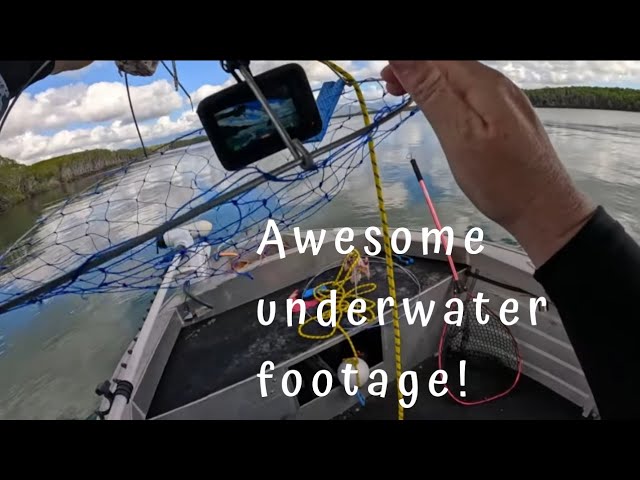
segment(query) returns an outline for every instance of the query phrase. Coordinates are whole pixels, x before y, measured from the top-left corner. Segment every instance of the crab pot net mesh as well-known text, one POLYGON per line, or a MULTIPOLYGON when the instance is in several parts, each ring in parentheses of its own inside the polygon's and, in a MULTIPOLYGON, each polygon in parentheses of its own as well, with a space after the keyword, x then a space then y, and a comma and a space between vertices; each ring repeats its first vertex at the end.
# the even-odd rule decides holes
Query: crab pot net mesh
MULTIPOLYGON (((276 175, 269 173, 293 160, 289 150, 284 150, 239 171, 223 170, 203 130, 197 130, 159 147, 147 148, 151 155, 122 163, 115 153, 110 158, 115 170, 81 193, 44 212, 33 228, 0 257, 0 313, 63 294, 91 294, 132 290, 156 289, 177 251, 157 247, 167 222, 186 215, 191 221, 206 220, 214 224, 211 233, 198 238, 184 254, 190 255, 208 245, 214 257, 223 251, 233 251, 235 265, 246 254, 254 254, 264 233, 267 219, 273 219, 282 232, 322 209, 341 191, 346 179, 368 159, 370 138, 375 145, 382 141, 416 112, 408 98, 388 95, 381 80, 367 79, 356 82, 364 96, 372 124, 367 129, 354 86, 346 84, 336 76, 336 81, 324 84, 314 92, 326 127, 320 136, 304 143, 309 152, 321 152, 314 157, 315 169, 305 170, 298 166, 276 175), (219 204, 189 216, 194 210, 217 200, 219 204), (234 194, 242 185, 253 185, 241 193, 234 194)), ((211 262, 207 277, 229 273, 228 264, 211 262)), ((181 281, 198 280, 187 275, 181 281)))
POLYGON ((509 328, 502 323, 496 313, 485 305, 481 304, 481 318, 487 321, 485 325, 479 322, 475 303, 469 299, 464 302, 462 326, 447 325, 443 328, 439 353, 439 364, 448 374, 449 397, 463 404, 479 404, 496 399, 510 392, 516 385, 520 377, 521 362, 517 342, 509 328), (460 364, 462 360, 466 360, 464 382, 460 381, 460 364))

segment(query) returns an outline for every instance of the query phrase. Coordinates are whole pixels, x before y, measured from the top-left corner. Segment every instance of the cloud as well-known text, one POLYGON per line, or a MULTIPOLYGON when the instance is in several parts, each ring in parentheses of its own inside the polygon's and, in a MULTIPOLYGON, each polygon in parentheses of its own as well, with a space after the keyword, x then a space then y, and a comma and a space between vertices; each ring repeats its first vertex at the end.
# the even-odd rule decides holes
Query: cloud
MULTIPOLYGON (((42 159, 89 149, 96 149, 103 148, 110 149, 129 148, 139 146, 139 140, 134 123, 117 120, 108 125, 101 125, 90 128, 67 129, 59 131, 52 135, 44 135, 30 131, 3 141, 0 147, 0 155, 11 158, 18 159, 23 163, 30 164, 42 159)), ((160 140, 170 136, 176 136, 181 133, 201 127, 197 114, 189 110, 184 112, 174 121, 167 115, 161 116, 154 121, 139 125, 142 137, 147 145, 152 144, 154 140, 160 140)))
POLYGON ((205 84, 200 87, 196 90, 190 94, 194 107, 194 108, 205 98, 223 89, 223 85, 217 85, 205 84))
POLYGON ((388 63, 386 60, 380 60, 376 61, 370 61, 364 62, 364 65, 360 67, 353 72, 350 72, 355 78, 359 79, 374 78, 379 79, 381 71, 388 63))
MULTIPOLYGON (((118 120, 125 121, 132 121, 125 84, 116 82, 100 82, 92 84, 75 83, 56 88, 50 88, 36 94, 22 93, 6 122, 2 132, 3 144, 10 137, 29 132, 33 133, 49 129, 65 128, 80 123, 94 123, 118 120)), ((131 98, 137 120, 142 121, 166 115, 183 106, 184 100, 167 80, 158 80, 146 85, 130 87, 131 98)))
POLYGON ((491 61, 484 63, 501 71, 522 88, 538 88, 548 86, 593 85, 604 85, 608 84, 614 86, 623 83, 636 83, 640 85, 640 61, 491 61))
MULTIPOLYGON (((75 83, 34 94, 24 93, 18 101, 7 121, 0 138, 0 154, 29 164, 53 156, 91 148, 124 148, 136 146, 139 141, 133 123, 124 84, 117 82, 100 82, 92 84, 75 83)), ((503 72, 522 88, 536 88, 546 86, 584 85, 640 85, 640 61, 490 61, 485 63, 503 72)), ((131 87, 131 94, 137 119, 140 123, 143 139, 148 143, 200 127, 197 115, 191 111, 187 100, 166 80, 155 80, 144 86, 131 87), (183 112, 175 121, 168 115, 183 112)), ((303 67, 313 88, 319 88, 323 82, 337 78, 330 68, 316 60, 251 61, 251 72, 258 74, 286 63, 297 62, 303 67)), ((378 78, 387 61, 341 61, 335 62, 358 79, 378 78)), ((208 96, 235 82, 230 76, 220 85, 205 84, 190 92, 194 106, 208 96)), ((369 99, 379 99, 381 92, 376 84, 368 84, 364 94, 369 99)), ((97 62, 88 68, 102 68, 110 62, 97 62)), ((73 81, 76 74, 69 72, 69 80, 73 81)))

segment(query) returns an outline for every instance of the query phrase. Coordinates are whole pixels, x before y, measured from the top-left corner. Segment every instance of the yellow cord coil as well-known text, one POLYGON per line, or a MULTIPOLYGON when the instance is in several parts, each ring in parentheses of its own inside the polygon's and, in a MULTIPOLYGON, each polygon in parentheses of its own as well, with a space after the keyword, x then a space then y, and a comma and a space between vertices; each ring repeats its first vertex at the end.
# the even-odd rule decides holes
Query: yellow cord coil
MULTIPOLYGON (((303 323, 298 326, 298 333, 301 337, 312 340, 325 340, 333 337, 338 331, 344 335, 353 353, 353 357, 343 360, 353 364, 356 369, 358 364, 358 353, 348 333, 342 325, 344 321, 348 322, 347 313, 350 305, 357 297, 364 301, 366 309, 363 315, 369 323, 374 322, 376 316, 375 312, 376 302, 359 296, 376 290, 377 284, 373 282, 359 284, 348 290, 346 286, 361 259, 359 252, 355 248, 344 260, 335 279, 318 285, 314 287, 314 298, 319 301, 330 299, 332 290, 336 290, 336 315, 335 324, 328 333, 320 335, 304 333, 305 327, 311 323, 319 321, 317 315, 309 318, 303 323)), ((328 324, 332 313, 330 307, 322 310, 322 320, 328 324)), ((358 370, 356 370, 356 380, 358 386, 362 385, 358 370)))

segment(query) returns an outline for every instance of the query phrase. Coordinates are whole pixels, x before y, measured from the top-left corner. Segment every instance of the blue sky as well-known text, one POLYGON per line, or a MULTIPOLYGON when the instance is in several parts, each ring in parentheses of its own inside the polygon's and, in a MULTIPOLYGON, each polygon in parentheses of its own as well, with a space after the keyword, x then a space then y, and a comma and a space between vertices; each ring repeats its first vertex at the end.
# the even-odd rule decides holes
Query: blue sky
MULTIPOLYGON (((81 70, 52 75, 29 87, 17 102, 6 123, 0 137, 0 155, 25 163, 31 163, 62 154, 93 148, 132 148, 140 145, 131 117, 123 79, 112 61, 99 61, 81 70)), ((496 61, 486 63, 504 73, 522 88, 535 88, 545 86, 580 85, 613 86, 640 88, 640 61, 496 61)), ((132 100, 145 142, 151 145, 201 127, 200 122, 182 91, 175 92, 172 77, 160 64, 152 77, 129 76, 132 100)), ((207 96, 232 83, 233 79, 222 70, 218 61, 177 61, 179 79, 193 99, 194 105, 207 96)), ((386 61, 338 61, 357 78, 378 77, 386 61)), ((335 78, 328 68, 316 61, 300 61, 314 87, 319 87, 323 81, 335 78)), ((251 68, 255 74, 289 61, 252 61, 251 68)), ((170 68, 172 61, 165 61, 170 68)))

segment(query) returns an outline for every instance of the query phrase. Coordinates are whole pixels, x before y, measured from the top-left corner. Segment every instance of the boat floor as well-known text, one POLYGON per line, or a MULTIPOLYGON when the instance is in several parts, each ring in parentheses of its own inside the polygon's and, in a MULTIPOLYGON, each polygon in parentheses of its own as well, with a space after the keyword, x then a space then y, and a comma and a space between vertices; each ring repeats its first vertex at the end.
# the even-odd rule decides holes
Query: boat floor
MULTIPOLYGON (((257 299, 223 313, 215 318, 182 329, 176 341, 146 417, 151 418, 182 406, 257 374, 263 362, 269 360, 276 364, 292 359, 325 340, 311 340, 301 337, 296 326, 288 327, 286 323, 286 301, 295 288, 302 290, 316 272, 310 272, 309 279, 282 288, 264 297, 265 305, 274 300, 278 309, 273 323, 267 327, 260 325, 257 319, 257 299)), ((412 298, 421 291, 451 277, 447 262, 414 258, 414 264, 405 267, 419 280, 420 286, 402 269, 396 266, 395 273, 397 299, 412 298)), ((370 265, 371 279, 362 282, 376 282, 376 290, 361 296, 375 300, 388 297, 385 267, 383 262, 372 261, 370 265)), ((321 275, 314 281, 313 286, 334 279, 338 272, 337 266, 321 275)), ((308 326, 306 333, 317 334, 328 333, 328 329, 313 323, 308 326)))
MULTIPOLYGON (((514 389, 505 396, 484 404, 469 406, 462 405, 456 402, 447 394, 441 397, 435 397, 429 392, 428 385, 431 374, 437 369, 437 358, 433 357, 426 360, 412 370, 416 371, 419 387, 415 404, 410 408, 404 408, 404 420, 559 420, 563 419, 570 420, 584 419, 581 408, 525 375, 521 375, 514 389)), ((389 382, 385 398, 368 396, 363 407, 359 404, 334 418, 338 420, 396 420, 398 413, 398 404, 395 383, 389 382)), ((467 368, 465 389, 469 398, 479 399, 482 393, 493 395, 500 392, 495 386, 499 384, 505 385, 505 375, 509 385, 513 382, 514 372, 499 372, 494 369, 490 370, 471 369, 467 368)), ((447 386, 456 394, 459 385, 454 383, 447 386)), ((438 390, 443 387, 438 385, 438 390)))

